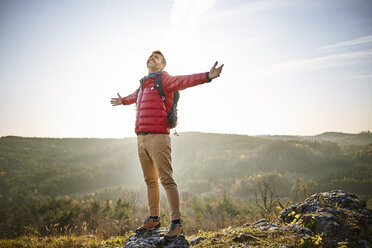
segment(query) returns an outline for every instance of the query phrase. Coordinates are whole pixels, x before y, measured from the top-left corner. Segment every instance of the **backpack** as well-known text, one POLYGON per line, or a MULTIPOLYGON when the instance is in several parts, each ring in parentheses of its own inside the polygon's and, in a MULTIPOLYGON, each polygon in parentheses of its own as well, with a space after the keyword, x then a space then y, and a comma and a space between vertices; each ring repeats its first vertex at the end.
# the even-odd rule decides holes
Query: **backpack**
MULTIPOLYGON (((169 124, 169 125, 171 129, 176 127, 178 118, 177 115, 177 106, 180 95, 179 91, 174 91, 173 94, 173 98, 172 105, 168 114, 167 117, 169 124)), ((153 75, 153 76, 157 76, 154 81, 155 83, 155 87, 158 91, 160 96, 163 101, 165 107, 166 109, 165 94, 162 86, 161 79, 161 72, 153 75)), ((140 80, 142 85, 146 77, 145 77, 140 80)), ((137 95, 139 90, 138 88, 137 95)))
MULTIPOLYGON (((177 106, 180 95, 179 91, 175 91, 174 93, 173 91, 173 100, 172 105, 169 112, 167 116, 168 117, 168 121, 171 129, 176 127, 178 118, 177 115, 177 106)), ((165 94, 162 86, 161 79, 161 75, 155 79, 155 86, 157 89, 160 95, 160 96, 164 103, 166 109, 165 94)))

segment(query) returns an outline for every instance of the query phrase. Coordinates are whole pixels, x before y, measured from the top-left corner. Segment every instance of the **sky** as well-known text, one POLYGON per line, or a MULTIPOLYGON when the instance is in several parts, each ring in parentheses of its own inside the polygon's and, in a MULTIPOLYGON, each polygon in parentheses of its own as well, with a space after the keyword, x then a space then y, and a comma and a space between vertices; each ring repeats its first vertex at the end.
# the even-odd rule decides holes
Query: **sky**
POLYGON ((134 136, 135 105, 112 107, 109 100, 119 92, 122 97, 133 93, 138 87, 140 78, 147 75, 146 60, 153 50, 161 49, 167 61, 166 71, 172 75, 185 75, 209 71, 215 61, 225 65, 221 76, 211 82, 182 91, 178 107, 179 122, 177 132, 193 131, 253 135, 269 134, 276 135, 316 135, 328 131, 351 133, 358 133, 372 129, 372 0, 171 0, 146 1, 136 0, 0 0, 0 136, 121 138, 134 136))

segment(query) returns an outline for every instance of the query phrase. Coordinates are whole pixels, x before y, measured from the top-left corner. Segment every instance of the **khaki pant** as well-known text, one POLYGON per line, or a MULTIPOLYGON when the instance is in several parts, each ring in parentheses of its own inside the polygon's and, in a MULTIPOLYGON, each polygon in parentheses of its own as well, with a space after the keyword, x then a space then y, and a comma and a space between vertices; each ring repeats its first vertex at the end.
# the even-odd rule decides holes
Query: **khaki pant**
POLYGON ((170 207, 172 220, 181 219, 179 196, 177 185, 173 178, 173 170, 171 164, 171 141, 169 135, 163 134, 150 134, 138 134, 137 139, 138 153, 143 172, 145 183, 146 181, 150 216, 159 216, 160 200, 160 194, 158 181, 158 177, 166 192, 168 203, 170 207))

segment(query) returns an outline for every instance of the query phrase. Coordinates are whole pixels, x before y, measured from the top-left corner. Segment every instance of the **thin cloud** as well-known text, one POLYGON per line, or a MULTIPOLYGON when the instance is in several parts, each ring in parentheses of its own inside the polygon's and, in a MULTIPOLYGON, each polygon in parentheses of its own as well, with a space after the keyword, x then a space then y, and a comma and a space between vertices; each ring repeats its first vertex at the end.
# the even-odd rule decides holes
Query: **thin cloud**
POLYGON ((292 1, 267 0, 261 0, 259 1, 255 1, 244 4, 231 9, 227 10, 217 13, 212 16, 211 15, 211 19, 217 19, 231 17, 235 17, 239 15, 244 15, 255 14, 275 9, 279 7, 287 6, 292 4, 292 1))
POLYGON ((355 80, 368 79, 372 79, 372 74, 368 74, 366 75, 356 75, 348 77, 347 77, 343 80, 355 80))
POLYGON ((216 0, 207 0, 203 1, 193 0, 174 0, 170 16, 170 24, 172 28, 180 29, 180 27, 195 27, 198 23, 201 17, 216 4, 216 0))
POLYGON ((341 53, 309 59, 297 60, 288 62, 273 66, 268 71, 272 73, 278 73, 298 71, 306 70, 321 69, 336 67, 340 67, 361 62, 362 59, 372 60, 372 50, 365 50, 367 51, 357 52, 341 53))
POLYGON ((372 44, 372 35, 368 35, 370 36, 365 36, 357 39, 340 42, 330 45, 321 47, 315 50, 334 50, 342 48, 348 47, 365 44, 372 44))

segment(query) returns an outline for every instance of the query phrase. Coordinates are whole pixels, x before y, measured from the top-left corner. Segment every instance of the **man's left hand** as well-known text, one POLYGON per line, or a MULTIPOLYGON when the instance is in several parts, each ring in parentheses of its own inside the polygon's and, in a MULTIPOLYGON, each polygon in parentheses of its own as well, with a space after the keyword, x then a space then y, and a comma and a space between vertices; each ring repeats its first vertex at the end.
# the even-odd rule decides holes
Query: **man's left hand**
POLYGON ((209 79, 211 79, 211 80, 220 76, 220 74, 224 65, 223 63, 220 67, 216 67, 218 63, 217 60, 214 65, 211 69, 209 73, 208 74, 209 79))

